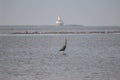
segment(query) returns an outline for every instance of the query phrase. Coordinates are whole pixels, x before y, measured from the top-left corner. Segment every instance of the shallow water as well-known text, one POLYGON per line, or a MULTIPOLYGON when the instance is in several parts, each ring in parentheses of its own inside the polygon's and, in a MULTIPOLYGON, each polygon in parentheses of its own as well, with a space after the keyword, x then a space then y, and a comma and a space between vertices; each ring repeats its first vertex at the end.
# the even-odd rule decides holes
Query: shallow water
POLYGON ((91 34, 67 35, 62 35, 58 34, 54 35, 55 34, 49 35, 13 35, 7 34, 9 35, 1 35, 0 38, 0 80, 120 80, 120 35, 118 34, 91 34), (62 55, 59 51, 59 50, 64 44, 64 39, 67 38, 68 42, 67 47, 65 53, 68 55, 62 55))
POLYGON ((8 34, 18 32, 18 33, 23 32, 27 32, 25 31, 30 32, 79 32, 82 31, 83 32, 94 31, 92 32, 97 31, 120 31, 120 26, 55 26, 51 25, 50 27, 50 25, 46 26, 45 25, 41 26, 43 25, 38 26, 32 25, 34 26, 30 25, 25 25, 27 26, 18 25, 20 26, 16 25, 5 25, 7 26, 3 25, 5 26, 0 25, 0 34, 8 34))

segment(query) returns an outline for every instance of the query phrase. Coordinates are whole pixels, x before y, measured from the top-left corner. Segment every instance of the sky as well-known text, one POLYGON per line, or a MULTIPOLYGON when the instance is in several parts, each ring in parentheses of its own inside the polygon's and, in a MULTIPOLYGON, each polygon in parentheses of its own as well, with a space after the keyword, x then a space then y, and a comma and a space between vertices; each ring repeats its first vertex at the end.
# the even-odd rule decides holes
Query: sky
POLYGON ((57 18, 57 16, 61 16, 64 22, 64 24, 73 24, 91 26, 120 26, 120 0, 0 0, 0 25, 55 25, 55 22, 57 18))

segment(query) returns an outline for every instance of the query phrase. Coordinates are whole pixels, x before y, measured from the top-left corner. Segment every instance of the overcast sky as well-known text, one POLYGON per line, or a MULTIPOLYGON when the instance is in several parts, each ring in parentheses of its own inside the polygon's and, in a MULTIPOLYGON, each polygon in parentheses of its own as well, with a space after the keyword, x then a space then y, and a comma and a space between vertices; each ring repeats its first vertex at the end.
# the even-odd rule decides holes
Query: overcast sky
POLYGON ((54 25, 55 23, 55 21, 58 15, 62 16, 62 20, 63 19, 65 24, 77 24, 91 26, 100 26, 107 25, 114 26, 112 25, 119 26, 120 26, 120 0, 0 0, 0 23, 1 25, 5 24, 14 25, 54 25))

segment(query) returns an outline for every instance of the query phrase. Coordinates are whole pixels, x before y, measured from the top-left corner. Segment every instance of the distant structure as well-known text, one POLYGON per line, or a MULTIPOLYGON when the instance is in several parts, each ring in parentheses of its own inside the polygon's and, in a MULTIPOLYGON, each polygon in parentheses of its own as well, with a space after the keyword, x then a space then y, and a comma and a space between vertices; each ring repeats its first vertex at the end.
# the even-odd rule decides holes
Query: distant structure
POLYGON ((63 26, 64 24, 64 23, 60 16, 58 16, 56 22, 56 26, 63 26))

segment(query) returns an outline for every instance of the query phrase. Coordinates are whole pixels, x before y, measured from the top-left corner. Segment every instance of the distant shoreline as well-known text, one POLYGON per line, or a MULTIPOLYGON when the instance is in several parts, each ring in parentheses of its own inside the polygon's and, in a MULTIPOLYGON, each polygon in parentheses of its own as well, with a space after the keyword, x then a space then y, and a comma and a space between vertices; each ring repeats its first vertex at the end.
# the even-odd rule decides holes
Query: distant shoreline
MULTIPOLYGON (((102 25, 100 26, 98 25, 99 26, 95 25, 97 26, 93 25, 94 26, 91 25, 89 26, 77 24, 66 24, 60 27, 64 27, 72 26, 83 27, 120 27, 119 25, 102 25)), ((47 26, 48 27, 49 26, 56 27, 56 25, 36 25, 38 24, 34 25, 30 24, 32 25, 23 25, 19 24, 21 25, 0 25, 0 27, 15 27, 13 26, 17 27, 16 26, 20 27, 20 26, 33 27, 34 26, 35 28, 35 26, 39 27, 43 26, 43 27, 47 26)))
POLYGON ((119 31, 87 31, 73 32, 27 32, 29 31, 21 32, 14 32, 10 34, 103 34, 116 33, 120 33, 120 29, 119 31))

